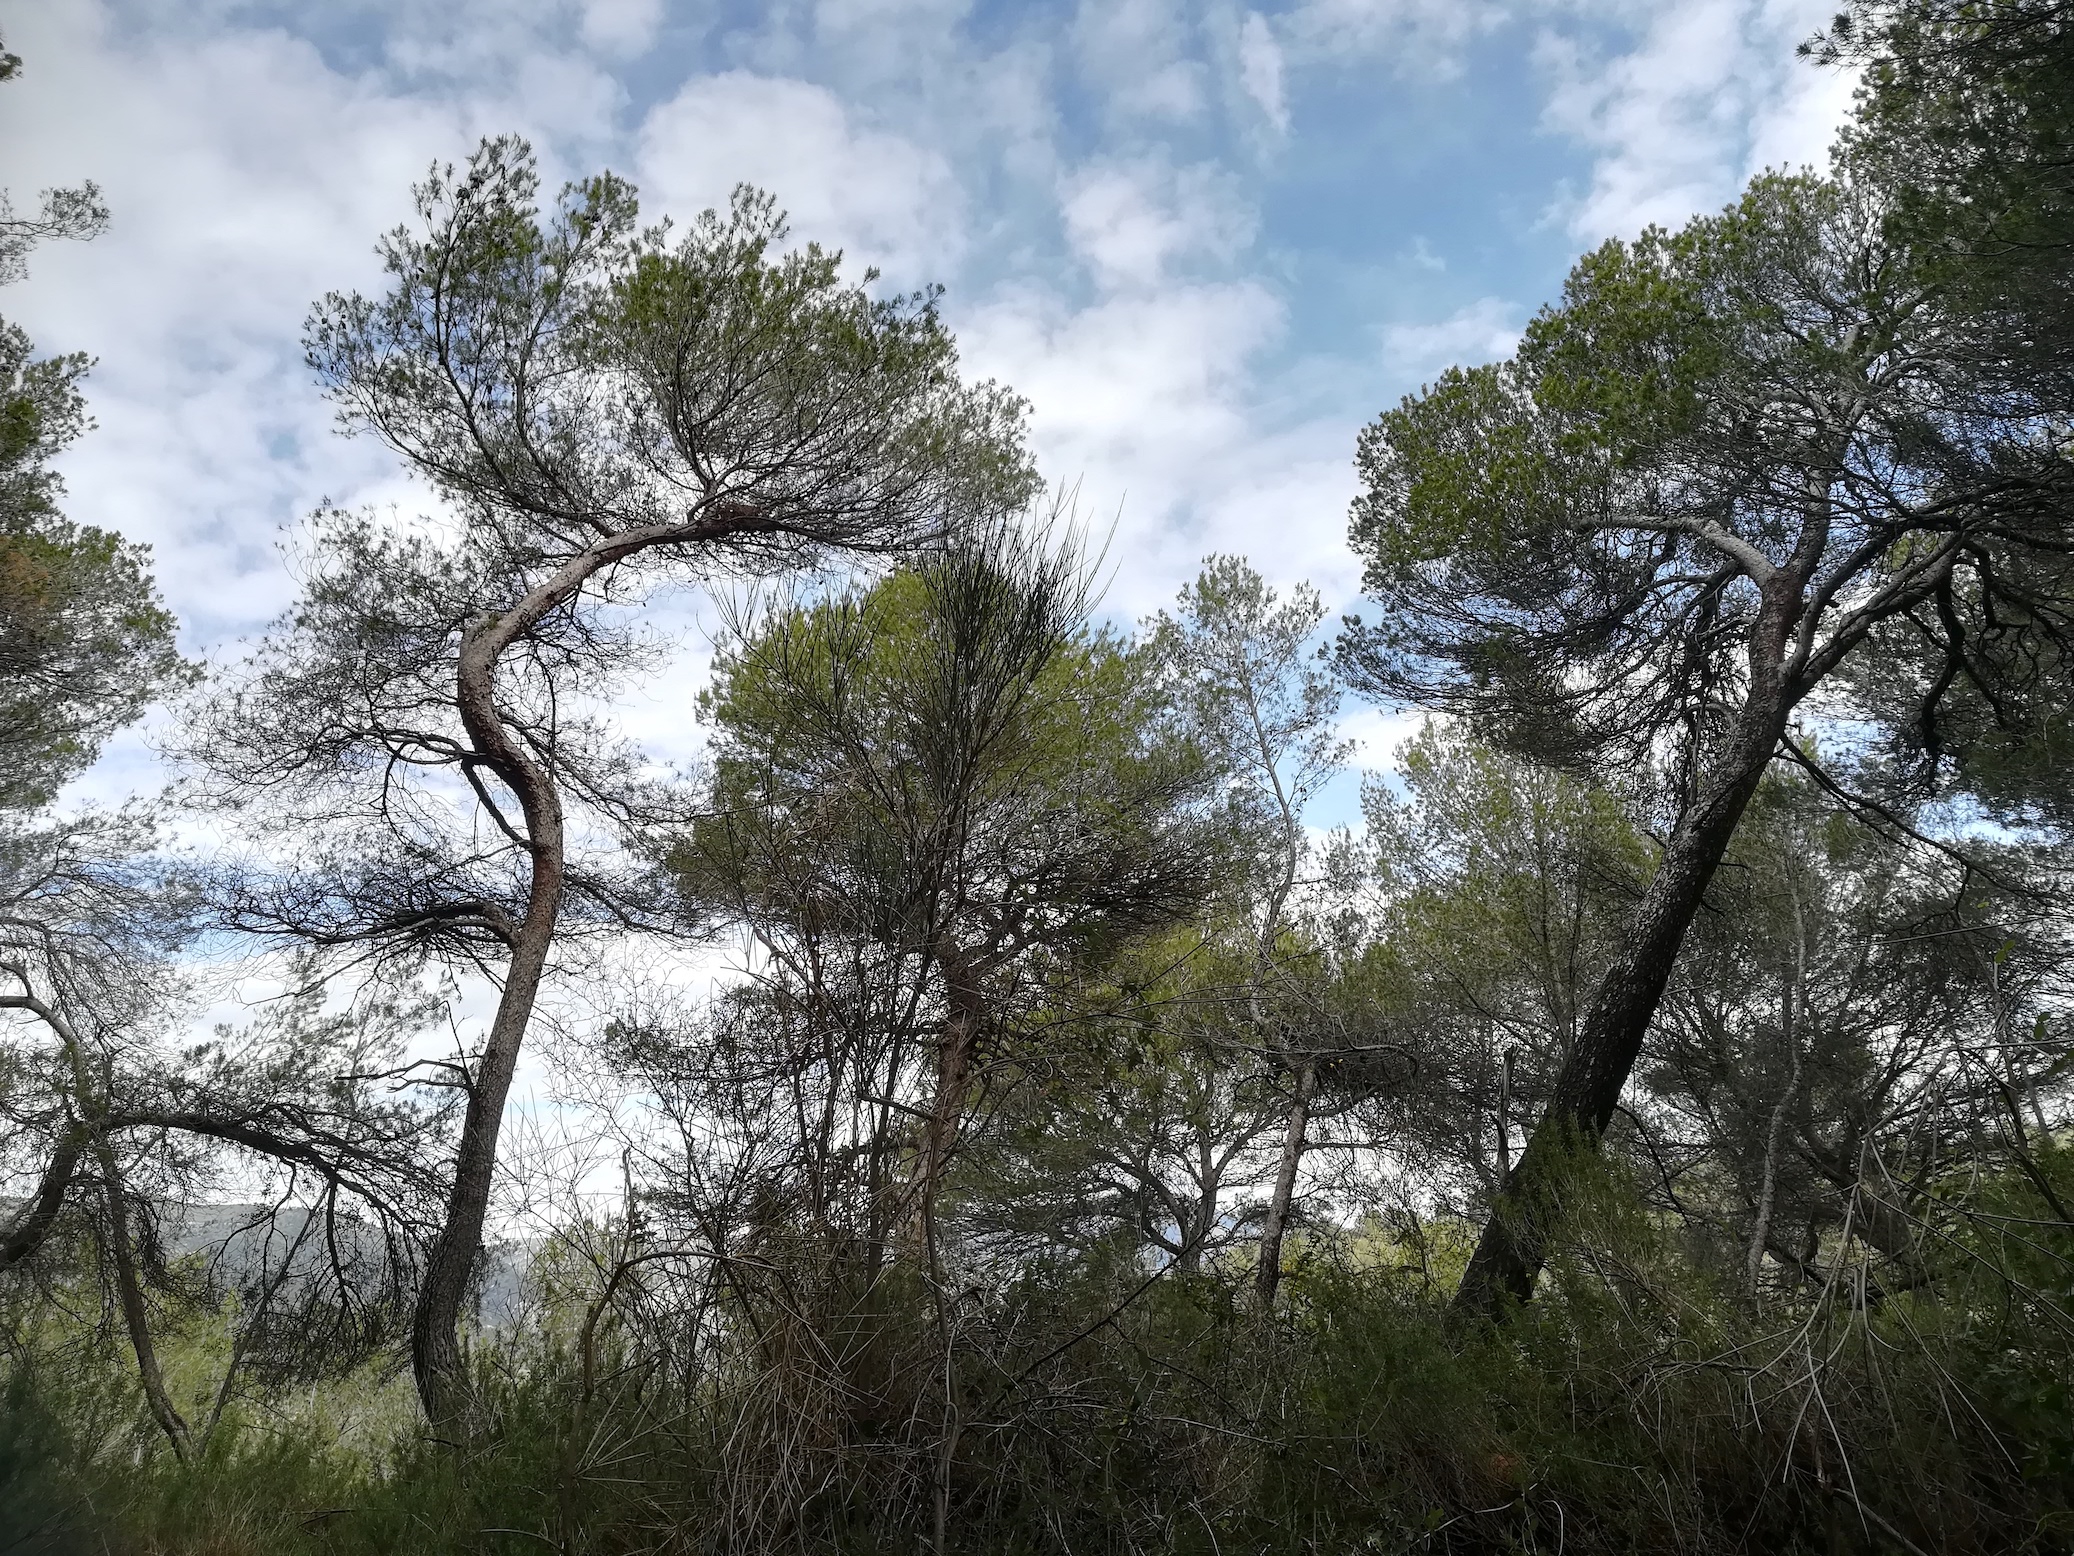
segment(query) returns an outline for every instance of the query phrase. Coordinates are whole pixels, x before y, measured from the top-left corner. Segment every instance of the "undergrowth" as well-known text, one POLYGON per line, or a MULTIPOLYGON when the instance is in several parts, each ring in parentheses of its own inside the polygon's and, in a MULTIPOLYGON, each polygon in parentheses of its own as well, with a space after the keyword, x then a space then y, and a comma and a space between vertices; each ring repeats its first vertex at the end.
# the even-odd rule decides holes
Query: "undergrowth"
POLYGON ((1993 1184, 1947 1219, 1917 1285, 1883 1292, 1840 1254, 1828 1286, 1766 1312, 1697 1276, 1651 1218, 1607 1194, 1528 1307, 1494 1329, 1458 1327, 1427 1262, 1382 1256, 1375 1237, 1317 1246, 1271 1316, 1254 1311, 1230 1273, 1131 1280, 1128 1262, 1091 1258, 1023 1275, 973 1304, 943 1387, 919 1288, 880 1313, 870 1368, 852 1348, 847 1383, 791 1384, 742 1336, 688 1370, 619 1332, 608 1342, 587 1393, 566 1313, 479 1343, 473 1360, 483 1412, 465 1443, 434 1441, 412 1420, 404 1381, 384 1370, 230 1409, 187 1465, 152 1432, 113 1347, 14 1357, 0 1417, 0 1552, 159 1556, 357 1556, 361 1553, 902 1553, 931 1548, 940 1485, 945 1549, 983 1553, 1504 1552, 2048 1553, 2074 1550, 2072 1240, 2020 1185, 1993 1184))

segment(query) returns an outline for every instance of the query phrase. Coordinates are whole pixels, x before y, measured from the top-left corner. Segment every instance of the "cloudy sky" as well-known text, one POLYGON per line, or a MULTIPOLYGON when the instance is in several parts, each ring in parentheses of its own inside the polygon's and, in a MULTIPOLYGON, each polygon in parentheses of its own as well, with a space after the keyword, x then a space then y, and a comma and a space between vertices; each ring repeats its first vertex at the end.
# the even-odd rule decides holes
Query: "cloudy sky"
MULTIPOLYGON (((1334 605, 1351 604, 1357 573, 1343 539, 1359 425, 1446 364, 1501 356, 1583 246, 1724 203, 1756 168, 1821 161, 1848 86, 1793 59, 1835 0, 1304 0, 1264 7, 1157 0, 301 0, 0 0, 0 32, 27 70, 0 93, 0 181, 16 193, 94 178, 115 210, 111 232, 92 245, 45 248, 0 305, 47 349, 90 351, 96 430, 67 462, 73 516, 149 541, 191 649, 223 652, 288 602, 280 539, 319 500, 424 506, 379 447, 339 438, 299 359, 300 320, 325 290, 379 285, 372 241, 408 213, 408 188, 434 159, 460 159, 479 136, 513 130, 531 137, 555 179, 612 167, 637 181, 647 215, 691 216, 745 179, 775 191, 799 235, 835 245, 901 289, 937 280, 969 367, 1029 396, 1045 473, 1079 488, 1083 512, 1116 524, 1107 609, 1127 618, 1164 604, 1210 550, 1246 553, 1273 580, 1312 579, 1334 605)), ((149 769, 133 738, 93 783, 117 789, 149 769)))

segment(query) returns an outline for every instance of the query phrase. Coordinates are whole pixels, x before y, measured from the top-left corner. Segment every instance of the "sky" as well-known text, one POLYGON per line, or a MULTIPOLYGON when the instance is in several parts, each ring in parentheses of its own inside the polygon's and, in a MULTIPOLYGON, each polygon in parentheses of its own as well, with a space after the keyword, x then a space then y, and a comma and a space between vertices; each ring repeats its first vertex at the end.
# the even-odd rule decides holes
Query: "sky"
MULTIPOLYGON (((1344 542, 1357 430, 1447 365, 1499 358, 1585 248, 1722 205, 1760 168, 1822 163, 1850 84, 1794 58, 1836 0, 1304 0, 1262 7, 1163 0, 770 0, 0 0, 0 34, 26 70, 0 92, 0 181, 23 208, 39 188, 96 180, 115 214, 100 240, 44 247, 0 306, 48 351, 88 351, 96 428, 64 461, 70 515, 147 542, 189 651, 224 659, 294 598, 283 542, 321 501, 425 512, 433 503, 372 440, 342 438, 300 358, 301 320, 326 291, 380 288, 376 236, 409 216, 411 183, 487 135, 515 131, 533 141, 551 183, 610 167, 637 182, 645 215, 688 219, 745 180, 773 191, 800 237, 843 249, 852 275, 876 266, 889 290, 938 283, 968 371, 1026 395, 1041 469, 1109 539, 1105 612, 1126 622, 1169 602, 1208 552, 1243 553, 1273 582, 1312 581, 1333 608, 1358 608, 1358 565, 1344 542)), ((665 754, 683 753, 702 653, 692 652, 625 711, 629 727, 665 754)), ((122 738, 79 792, 104 799, 154 782, 148 728, 122 738)), ((1378 764, 1404 721, 1350 707, 1348 729, 1378 764)))

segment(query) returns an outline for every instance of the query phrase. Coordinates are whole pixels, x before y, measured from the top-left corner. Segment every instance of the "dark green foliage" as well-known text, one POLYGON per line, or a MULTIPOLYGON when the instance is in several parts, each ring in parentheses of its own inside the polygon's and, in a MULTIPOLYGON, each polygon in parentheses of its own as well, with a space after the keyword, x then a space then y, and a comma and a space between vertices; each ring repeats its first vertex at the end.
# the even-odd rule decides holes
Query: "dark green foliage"
MULTIPOLYGON (((1567 763, 1639 761, 1676 739, 1684 766, 1704 768, 1730 736, 1727 710, 1776 676, 1789 703, 1808 695, 1882 621, 1916 612, 1971 644, 1995 640, 2003 605, 2051 640, 2068 610, 2053 563, 2064 540, 2067 461, 2045 432, 2060 402, 2005 394, 1983 371, 1969 344, 1976 317, 1918 252, 1890 234, 1893 195, 1874 180, 1765 177, 1725 212, 1588 254, 1506 363, 1449 371, 1363 432, 1351 536, 1383 620, 1349 631, 1340 654, 1357 683, 1419 705, 1461 713, 1514 750, 1567 763), (1790 585, 1792 639, 1769 651, 1755 648, 1761 599, 1790 585)), ((1930 678, 1897 717, 1935 717, 1949 685, 1930 678)))
POLYGON ((39 1390, 37 1377, 28 1367, 16 1366, 0 1386, 0 1524, 10 1556, 60 1556, 90 1549, 80 1484, 71 1473, 68 1436, 75 1427, 39 1390))
POLYGON ((2063 0, 1859 0, 1808 50, 1829 63, 1845 58, 1864 67, 1864 83, 1843 154, 1870 166, 1899 192, 1896 229, 1933 256, 1947 283, 1971 301, 1980 325, 1975 347, 1985 359, 1998 360, 2013 394, 2060 388, 2074 365, 2074 299, 2065 260, 2074 243, 2074 9, 2063 0))
POLYGON ((838 255, 815 245, 780 253, 788 228, 769 195, 740 187, 725 214, 706 211, 675 239, 665 226, 638 231, 635 189, 609 172, 566 187, 543 214, 531 148, 507 136, 482 143, 463 172, 439 168, 415 191, 426 234, 396 228, 380 246, 393 286, 383 298, 332 294, 313 311, 305 332, 308 360, 339 405, 344 425, 374 431, 470 517, 470 544, 509 572, 554 565, 611 536, 624 557, 760 570, 824 558, 831 549, 892 551, 956 531, 968 517, 1017 511, 1039 488, 1021 443, 1022 403, 996 385, 959 382, 954 341, 936 315, 934 294, 879 300, 841 279, 838 255))
MULTIPOLYGON (((1895 192, 1888 225, 1957 304, 1962 326, 1950 345, 1954 366, 1988 384, 2007 406, 2055 410, 2074 392, 2074 104, 2074 10, 2061 0, 1916 0, 1893 5, 1859 0, 1808 48, 1826 60, 1848 59, 1865 69, 1855 122, 1845 136, 1841 158, 1895 192)), ((2074 810, 2066 779, 2069 672, 2054 605, 2068 593, 2064 558, 2034 558, 2015 565, 1996 632, 1963 638, 1956 624, 1991 616, 1974 590, 1960 589, 1937 616, 1925 611, 1880 637, 1879 654, 1854 677, 1892 730, 1900 775, 1922 782, 1955 781, 2018 823, 2066 825, 2074 810), (1945 688, 1943 709, 1926 710, 1924 691, 1945 688)))
POLYGON ((1188 907, 1204 888, 1205 859, 1180 829, 1205 783, 1200 761, 1160 718, 1161 698, 1148 655, 1083 625, 1084 586, 1070 548, 1054 558, 1006 532, 930 556, 865 591, 777 609, 724 649, 700 712, 714 730, 715 776, 707 810, 671 858, 690 897, 708 913, 787 917, 799 933, 846 933, 926 951, 947 934, 982 962, 1015 957, 1031 946, 1070 956, 1188 907))
POLYGON ((1915 798, 1935 789, 1949 731, 1988 745, 2004 780, 2036 767, 2074 627, 2074 470, 2065 435, 2074 385, 2020 366, 1965 262, 1912 218, 1903 146, 1888 137, 1884 156, 1840 154, 1833 177, 1762 175, 1726 211, 1605 245, 1573 268, 1561 302, 1537 314, 1508 362, 1450 371, 1364 430, 1350 536, 1383 619, 1350 623, 1337 652, 1350 678, 1376 695, 1451 714, 1511 753, 1594 777, 1643 801, 1664 845, 1548 1092, 1548 1102, 1463 1280, 1464 1308, 1491 1315, 1529 1297, 1560 1207, 1542 1180, 1569 1141, 1598 1141, 1612 1124, 1687 937, 1757 788, 1778 758, 1812 764, 1793 721, 1808 714, 1852 720, 1917 768, 1915 798))

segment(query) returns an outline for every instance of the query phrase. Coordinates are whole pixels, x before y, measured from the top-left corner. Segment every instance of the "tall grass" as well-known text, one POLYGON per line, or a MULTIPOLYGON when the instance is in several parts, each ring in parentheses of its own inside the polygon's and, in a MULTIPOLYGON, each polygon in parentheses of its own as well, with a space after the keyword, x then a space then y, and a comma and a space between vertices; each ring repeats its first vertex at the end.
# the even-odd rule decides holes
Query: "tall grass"
MULTIPOLYGON (((2073 1235, 2021 1181, 1986 1184, 1936 1232, 1919 1283, 1887 1292, 1840 1248, 1827 1287, 1762 1313, 1697 1273, 1675 1237, 1605 1175, 1580 1186, 1575 1236, 1532 1305, 1499 1329, 1458 1329, 1444 1307, 1447 1270, 1397 1237, 1317 1243, 1274 1314, 1254 1312, 1240 1271, 1146 1280, 1133 1259, 1096 1251, 964 1296, 948 1331, 917 1281, 893 1288, 863 1335, 854 1308, 825 1321, 794 1312, 798 1333, 719 1334, 702 1367, 683 1368, 627 1330, 610 1334, 586 1384, 566 1310, 478 1345, 474 1360, 486 1412, 465 1444, 430 1441, 403 1412, 372 1407, 404 1386, 381 1371, 229 1412, 194 1464, 179 1466, 154 1436, 111 1348, 15 1357, 0 1419, 0 1551, 283 1556, 400 1552, 906 1553, 930 1548, 941 1493, 945 1549, 977 1553, 1494 1552, 2042 1553, 2074 1550, 2073 1235)), ((2044 1159, 2057 1180, 2073 1177, 2064 1153, 2044 1159)))

